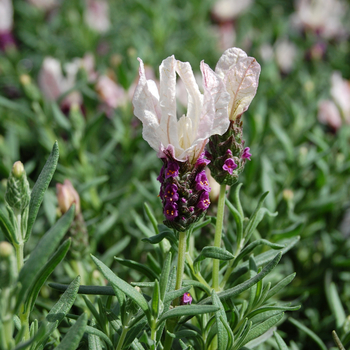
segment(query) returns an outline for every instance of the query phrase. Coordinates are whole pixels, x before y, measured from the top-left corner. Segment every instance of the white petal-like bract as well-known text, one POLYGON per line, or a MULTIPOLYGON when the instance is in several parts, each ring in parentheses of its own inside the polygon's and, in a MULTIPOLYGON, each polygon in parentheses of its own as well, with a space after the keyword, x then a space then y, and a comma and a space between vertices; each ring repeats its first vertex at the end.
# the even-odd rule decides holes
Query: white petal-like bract
POLYGON ((249 106, 257 91, 259 77, 261 68, 257 61, 252 57, 248 57, 246 53, 242 50, 237 48, 232 48, 225 51, 219 60, 216 67, 215 71, 223 80, 227 91, 230 95, 230 102, 228 108, 229 116, 230 120, 234 120, 248 109, 249 106))

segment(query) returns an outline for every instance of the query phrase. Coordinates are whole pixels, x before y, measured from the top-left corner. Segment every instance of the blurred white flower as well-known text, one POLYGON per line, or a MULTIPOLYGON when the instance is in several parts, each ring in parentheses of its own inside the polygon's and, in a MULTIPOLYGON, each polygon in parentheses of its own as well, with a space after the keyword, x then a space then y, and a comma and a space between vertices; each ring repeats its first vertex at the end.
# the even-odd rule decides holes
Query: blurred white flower
POLYGON ((286 39, 276 41, 274 49, 275 49, 275 58, 278 66, 280 70, 284 73, 289 73, 293 68, 297 52, 297 48, 293 43, 286 39))
POLYGON ((333 72, 331 79, 331 95, 334 101, 337 105, 345 122, 350 124, 350 82, 342 78, 341 74, 338 72, 333 72))
POLYGON ((217 0, 214 5, 212 9, 212 13, 215 19, 219 21, 219 22, 223 22, 233 20, 249 8, 253 2, 253 0, 217 0))
POLYGON ((0 0, 0 33, 6 33, 11 31, 13 26, 13 10, 12 1, 10 0, 0 0))
POLYGON ((139 72, 140 78, 133 98, 134 114, 143 122, 143 137, 156 152, 161 159, 170 153, 172 157, 180 161, 190 160, 193 164, 202 153, 209 137, 215 134, 222 134, 227 130, 229 123, 227 112, 229 97, 221 79, 202 61, 200 66, 203 78, 204 94, 201 93, 189 63, 176 60, 174 56, 164 59, 160 67, 160 87, 159 92, 154 81, 146 79, 143 63, 141 59, 139 72), (180 77, 186 86, 188 97, 187 115, 183 115, 178 121, 176 106, 176 72, 180 77))
POLYGON ((125 91, 122 87, 118 85, 110 78, 106 75, 102 75, 98 77, 97 82, 95 88, 101 99, 108 107, 114 109, 120 106, 125 104, 127 101, 127 96, 125 91))
POLYGON ((230 101, 228 107, 229 119, 234 120, 239 116, 245 112, 248 108, 257 91, 260 72, 261 68, 257 61, 252 57, 248 57, 244 51, 238 48, 232 48, 227 50, 226 50, 220 58, 216 66, 215 71, 223 80, 227 91, 230 95, 230 101))
POLYGON ((341 22, 346 12, 346 6, 345 2, 338 0, 296 0, 295 2, 296 12, 292 18, 292 20, 297 27, 312 31, 327 39, 345 35, 346 31, 344 26, 341 22))
POLYGON ((104 33, 109 30, 110 26, 109 13, 109 6, 107 0, 86 0, 86 6, 84 16, 85 23, 92 29, 100 33, 104 33))
POLYGON ((261 57, 263 61, 267 62, 272 60, 274 56, 274 53, 272 45, 268 44, 269 43, 265 43, 260 46, 259 51, 261 57))
POLYGON ((328 100, 324 100, 319 103, 318 114, 317 119, 318 117, 319 122, 328 125, 334 129, 337 130, 341 126, 342 122, 341 116, 337 107, 333 101, 328 100))

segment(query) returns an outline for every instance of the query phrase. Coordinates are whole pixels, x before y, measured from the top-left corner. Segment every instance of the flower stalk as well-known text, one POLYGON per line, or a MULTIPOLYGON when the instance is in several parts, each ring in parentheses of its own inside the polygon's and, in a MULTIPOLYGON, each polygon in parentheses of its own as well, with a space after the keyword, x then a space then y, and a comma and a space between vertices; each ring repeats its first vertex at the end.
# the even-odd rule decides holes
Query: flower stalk
MULTIPOLYGON (((215 233, 214 240, 214 246, 216 247, 220 247, 221 245, 222 232, 224 216, 225 202, 225 197, 226 185, 221 183, 220 188, 220 192, 218 202, 217 216, 215 233)), ((215 291, 219 291, 220 290, 219 285, 219 270, 220 260, 216 259, 213 259, 212 283, 212 286, 215 291)))

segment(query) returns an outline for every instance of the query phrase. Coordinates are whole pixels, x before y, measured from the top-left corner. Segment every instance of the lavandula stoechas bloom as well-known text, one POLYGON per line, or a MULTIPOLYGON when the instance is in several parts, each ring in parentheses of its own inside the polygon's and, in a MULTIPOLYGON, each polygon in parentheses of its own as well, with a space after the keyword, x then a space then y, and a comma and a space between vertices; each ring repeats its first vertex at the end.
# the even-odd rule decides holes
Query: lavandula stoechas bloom
POLYGON ((163 165, 158 179, 161 183, 160 196, 163 206, 163 211, 166 219, 163 223, 179 231, 184 231, 203 216, 210 203, 208 194, 210 190, 204 169, 210 161, 204 157, 204 148, 210 135, 225 133, 229 124, 227 109, 230 95, 226 92, 223 80, 202 61, 200 66, 203 78, 204 95, 200 91, 189 63, 176 60, 173 55, 164 60, 160 67, 160 92, 153 80, 146 79, 143 63, 141 59, 139 72, 140 78, 133 97, 134 113, 143 123, 143 137, 153 149, 158 152, 158 157, 162 159, 163 165), (186 87, 188 98, 187 114, 178 119, 176 108, 176 73, 179 75, 186 87))
POLYGON ((209 146, 209 150, 205 156, 212 162, 208 165, 215 180, 220 184, 233 185, 238 181, 238 175, 243 171, 245 163, 251 156, 249 147, 244 147, 241 116, 248 108, 252 100, 256 93, 260 71, 260 66, 253 57, 248 57, 246 53, 240 49, 236 48, 232 48, 225 51, 218 62, 215 71, 223 80, 227 91, 230 95, 230 101, 228 107, 228 113, 230 121, 228 130, 222 135, 214 135, 210 137, 209 146))

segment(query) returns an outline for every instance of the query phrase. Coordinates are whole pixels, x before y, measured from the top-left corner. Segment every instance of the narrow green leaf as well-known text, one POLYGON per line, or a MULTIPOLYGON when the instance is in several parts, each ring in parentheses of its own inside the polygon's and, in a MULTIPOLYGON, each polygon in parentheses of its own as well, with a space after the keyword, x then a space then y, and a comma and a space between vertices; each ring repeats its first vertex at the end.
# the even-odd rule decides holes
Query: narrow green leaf
POLYGON ((44 336, 37 342, 37 345, 45 344, 47 340, 57 327, 71 308, 76 298, 80 282, 80 276, 77 276, 71 283, 67 289, 56 304, 52 308, 49 313, 46 317, 39 329, 40 333, 41 328, 45 327, 47 331, 46 331, 44 336))
POLYGON ((169 230, 168 230, 161 232, 158 234, 157 235, 145 238, 142 238, 142 241, 147 242, 153 244, 157 244, 161 242, 165 238, 169 240, 170 242, 177 243, 177 240, 173 232, 169 230))
POLYGON ((41 239, 22 268, 19 275, 18 280, 22 285, 17 297, 16 309, 17 311, 20 305, 24 300, 26 296, 32 292, 33 285, 36 280, 37 275, 39 274, 42 267, 47 261, 56 248, 70 226, 70 225, 74 217, 75 206, 73 205, 41 239))
POLYGON ((82 295, 83 298, 86 305, 94 317, 98 324, 101 328, 102 330, 104 326, 104 325, 101 318, 99 313, 95 307, 88 298, 84 295, 82 295))
POLYGON ((170 250, 167 254, 161 274, 160 279, 160 297, 163 302, 164 300, 170 272, 172 259, 172 254, 170 250))
POLYGON ((279 350, 289 350, 288 347, 282 338, 277 332, 276 330, 274 333, 274 334, 276 341, 277 344, 279 348, 279 350))
POLYGON ((271 328, 274 326, 283 318, 284 314, 282 312, 281 314, 274 316, 259 324, 252 328, 246 338, 244 342, 244 344, 245 344, 254 339, 260 336, 266 332, 271 328))
POLYGON ((164 300, 164 303, 170 302, 177 298, 181 297, 184 293, 188 292, 192 287, 192 285, 188 285, 188 286, 180 288, 181 289, 171 291, 171 292, 166 293, 164 300))
POLYGON ((36 333, 32 338, 25 342, 19 344, 12 350, 19 350, 26 349, 33 343, 38 339, 39 339, 44 336, 46 331, 45 327, 42 327, 39 332, 36 332, 36 333))
POLYGON ((25 237, 25 241, 29 238, 41 204, 44 196, 44 194, 50 183, 56 168, 59 156, 59 152, 57 140, 52 149, 52 151, 31 192, 31 199, 29 205, 29 210, 27 231, 25 237))
POLYGON ((98 336, 92 334, 88 334, 88 340, 89 350, 103 350, 102 342, 98 336))
POLYGON ((263 313, 269 311, 296 311, 300 309, 301 305, 293 306, 281 306, 277 305, 279 306, 263 306, 260 308, 254 310, 246 316, 250 319, 261 313, 263 313))
POLYGON ((228 335, 228 340, 227 349, 231 349, 234 341, 234 335, 230 326, 226 320, 224 318, 220 317, 220 319, 225 328, 228 335))
POLYGON ((147 321, 145 317, 141 319, 141 320, 128 330, 127 334, 124 341, 124 348, 126 349, 129 345, 133 343, 141 332, 146 326, 147 325, 147 321))
POLYGON ((157 220, 156 219, 151 209, 147 203, 145 201, 144 206, 145 210, 148 217, 151 222, 155 232, 157 234, 159 233, 158 228, 157 220))
POLYGON ((199 288, 204 291, 207 295, 210 295, 211 293, 210 289, 205 285, 200 282, 193 280, 183 280, 183 283, 181 283, 185 286, 191 285, 191 286, 199 288))
POLYGON ((230 211, 230 212, 233 216, 235 220, 237 228, 237 241, 241 241, 241 240, 243 236, 243 221, 244 217, 242 215, 226 197, 225 200, 226 205, 230 211))
POLYGON ((284 278, 273 287, 271 288, 266 297, 265 300, 266 301, 276 294, 286 286, 295 278, 296 274, 297 273, 292 273, 284 278))
POLYGON ((202 335, 196 331, 191 329, 183 329, 185 330, 181 330, 175 333, 175 338, 180 339, 189 338, 193 338, 197 343, 200 347, 200 349, 204 349, 205 347, 204 341, 202 335))
POLYGON ((58 249, 46 264, 42 268, 37 275, 34 283, 28 295, 26 303, 28 303, 29 310, 33 309, 35 302, 40 291, 47 279, 56 267, 64 258, 70 247, 71 240, 70 238, 64 242, 58 249))
POLYGON ((15 230, 9 219, 7 217, 0 209, 0 227, 2 231, 5 236, 9 241, 10 242, 14 244, 15 243, 19 243, 16 238, 15 230))
POLYGON ((280 249, 284 248, 284 245, 273 243, 272 243, 267 240, 263 239, 259 239, 251 243, 243 249, 241 253, 239 254, 235 260, 235 265, 237 260, 237 262, 243 259, 246 255, 251 253, 254 249, 260 245, 266 245, 272 248, 273 249, 280 249))
POLYGON ((207 246, 203 248, 201 252, 194 261, 193 264, 195 272, 198 273, 199 271, 199 265, 201 261, 207 258, 209 258, 227 261, 232 259, 235 257, 230 252, 222 248, 218 247, 211 246, 207 246))
POLYGON ((198 305, 188 305, 178 306, 170 310, 165 312, 160 318, 158 322, 158 325, 169 318, 179 317, 184 316, 194 316, 199 314, 215 312, 219 310, 220 308, 215 306, 209 305, 200 305, 196 304, 198 305))
POLYGON ((108 266, 112 264, 114 257, 115 256, 116 256, 124 250, 129 244, 131 240, 131 236, 126 236, 121 239, 115 244, 106 251, 101 257, 101 261, 108 266))
POLYGON ((70 120, 66 117, 58 106, 57 103, 53 102, 51 104, 53 115, 54 118, 59 126, 64 129, 70 131, 71 129, 71 125, 70 120))
POLYGON ((154 271, 149 268, 149 267, 139 263, 131 260, 114 257, 114 259, 123 265, 131 268, 135 270, 140 272, 141 274, 146 276, 147 277, 151 280, 154 280, 159 277, 158 276, 154 271))
POLYGON ((331 272, 329 269, 326 273, 325 278, 325 288, 327 300, 331 310, 336 320, 336 326, 338 329, 343 326, 344 322, 345 322, 346 318, 345 312, 343 307, 335 284, 331 280, 331 272))
MULTIPOLYGON (((220 300, 225 300, 225 299, 234 297, 238 295, 244 291, 248 289, 259 281, 261 280, 275 268, 279 261, 282 255, 281 251, 280 253, 279 253, 275 256, 273 260, 266 265, 262 270, 262 271, 252 278, 234 287, 218 293, 220 300)), ((211 298, 207 298, 197 303, 200 304, 207 304, 210 302, 211 298)))
POLYGON ((298 321, 291 317, 289 317, 288 320, 289 321, 298 328, 305 333, 314 340, 321 350, 327 350, 327 348, 325 344, 323 342, 320 337, 308 328, 298 321))
POLYGON ((219 309, 219 310, 215 312, 216 325, 217 329, 218 349, 219 350, 227 350, 228 340, 228 334, 224 325, 222 321, 221 322, 221 318, 227 321, 226 314, 225 310, 220 300, 215 291, 215 290, 212 291, 212 295, 213 305, 220 308, 219 309))
POLYGON ((233 198, 234 203, 235 207, 239 213, 242 218, 244 218, 244 214, 242 206, 240 202, 239 193, 240 195, 240 190, 243 184, 244 183, 240 183, 236 185, 233 198))
POLYGON ((106 334, 99 330, 95 328, 90 326, 86 326, 85 328, 85 332, 88 334, 94 335, 99 337, 100 338, 105 341, 106 344, 112 348, 114 348, 112 343, 111 341, 106 334))
POLYGON ((55 349, 58 350, 75 350, 77 349, 85 331, 87 324, 88 317, 84 312, 78 319, 75 324, 71 327, 61 342, 55 349))
POLYGON ((91 254, 91 256, 94 262, 98 268, 108 281, 115 287, 120 290, 132 299, 135 303, 139 305, 140 307, 145 313, 148 318, 150 317, 150 311, 147 302, 143 296, 138 292, 129 284, 115 275, 110 269, 99 260, 91 254))
POLYGON ((155 284, 153 289, 153 293, 151 303, 151 312, 154 319, 157 319, 160 311, 160 297, 159 284, 158 280, 155 280, 155 284))

